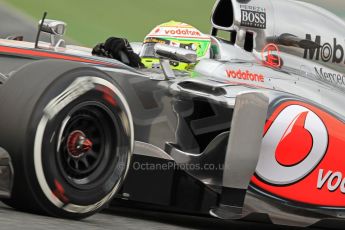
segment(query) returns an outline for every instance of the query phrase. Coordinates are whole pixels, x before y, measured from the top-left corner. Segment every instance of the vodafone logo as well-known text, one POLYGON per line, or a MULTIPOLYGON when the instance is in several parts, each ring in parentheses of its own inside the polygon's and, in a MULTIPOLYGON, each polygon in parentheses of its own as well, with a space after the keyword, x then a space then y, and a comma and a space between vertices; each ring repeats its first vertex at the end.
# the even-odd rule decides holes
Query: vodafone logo
POLYGON ((270 197, 275 197, 280 200, 285 200, 291 202, 295 202, 296 206, 303 204, 334 209, 345 208, 345 122, 334 116, 328 111, 306 103, 298 101, 288 101, 281 104, 277 107, 269 118, 265 126, 260 159, 257 166, 256 173, 252 179, 252 185, 259 191, 263 191, 262 195, 270 194, 270 197))
POLYGON ((247 70, 243 71, 240 69, 237 70, 227 69, 226 72, 227 77, 229 78, 242 80, 254 82, 264 82, 265 76, 261 74, 253 73, 247 70))
POLYGON ((302 179, 315 169, 315 168, 325 156, 328 144, 328 135, 326 127, 320 118, 312 111, 300 105, 292 105, 287 107, 278 115, 264 135, 260 158, 256 171, 257 175, 263 180, 274 185, 288 185, 296 182, 302 179))
POLYGON ((201 33, 199 31, 187 29, 167 29, 166 31, 165 29, 165 34, 168 35, 180 35, 197 36, 201 36, 201 33))
POLYGON ((207 36, 203 34, 198 30, 194 28, 188 28, 168 27, 161 27, 152 31, 148 36, 151 37, 169 37, 169 36, 185 38, 195 38, 208 40, 211 39, 207 36))
POLYGON ((317 188, 321 190, 322 189, 325 187, 331 192, 334 192, 339 189, 342 194, 345 194, 345 178, 341 172, 334 172, 330 171, 326 172, 322 169, 320 169, 317 183, 317 188))

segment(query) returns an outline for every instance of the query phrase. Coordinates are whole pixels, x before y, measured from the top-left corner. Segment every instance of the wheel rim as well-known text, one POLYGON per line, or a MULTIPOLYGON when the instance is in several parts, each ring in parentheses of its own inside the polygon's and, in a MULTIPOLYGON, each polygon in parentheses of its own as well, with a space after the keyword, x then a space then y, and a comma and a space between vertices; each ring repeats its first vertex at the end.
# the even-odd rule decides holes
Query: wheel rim
MULTIPOLYGON (((57 208, 57 212, 62 212, 74 215, 75 213, 88 215, 90 213, 102 207, 105 203, 109 201, 120 188, 129 169, 134 145, 134 131, 133 118, 131 114, 130 108, 124 95, 110 80, 103 79, 103 76, 94 76, 91 70, 85 70, 83 76, 79 69, 70 73, 64 78, 68 79, 75 78, 70 84, 63 81, 59 81, 53 87, 60 93, 53 98, 49 97, 56 91, 48 91, 48 97, 44 96, 37 105, 39 113, 32 115, 38 117, 39 121, 34 132, 33 146, 34 150, 33 160, 35 172, 32 183, 38 182, 39 189, 38 196, 43 195, 45 199, 41 200, 48 203, 41 205, 47 205, 52 208, 57 208), (114 146, 105 146, 116 156, 114 160, 101 160, 108 163, 108 169, 112 169, 92 181, 100 181, 97 186, 91 186, 87 187, 90 183, 83 181, 79 181, 75 178, 68 178, 68 175, 63 175, 61 164, 64 161, 59 161, 58 158, 62 158, 60 154, 63 133, 72 113, 76 111, 76 107, 80 109, 85 104, 94 105, 96 102, 107 109, 112 116, 109 123, 112 127, 112 130, 116 130, 115 140, 107 141, 106 143, 113 142, 114 146), (69 200, 61 199, 61 194, 65 196, 69 200), (42 118, 40 111, 44 112, 42 118), (62 93, 59 89, 65 89, 62 93), (116 120, 115 127, 113 121, 116 120), (83 185, 79 189, 78 185, 83 185), (74 184, 77 186, 70 186, 74 184)), ((109 77, 104 75, 104 78, 109 77)))
POLYGON ((92 102, 81 105, 69 114, 66 124, 61 128, 60 132, 62 133, 60 147, 57 152, 57 162, 62 175, 68 183, 79 189, 89 189, 98 186, 102 181, 102 175, 106 174, 112 167, 108 164, 116 164, 116 159, 117 137, 118 129, 116 119, 102 104, 92 102))

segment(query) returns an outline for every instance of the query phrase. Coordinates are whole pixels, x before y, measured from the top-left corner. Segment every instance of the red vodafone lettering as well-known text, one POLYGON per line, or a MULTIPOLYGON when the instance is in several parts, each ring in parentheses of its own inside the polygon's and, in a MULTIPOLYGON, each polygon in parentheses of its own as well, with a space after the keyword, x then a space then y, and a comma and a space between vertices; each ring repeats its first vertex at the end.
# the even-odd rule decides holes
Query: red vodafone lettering
POLYGON ((236 70, 238 71, 229 69, 227 70, 226 71, 227 77, 230 78, 242 80, 256 82, 264 82, 265 76, 261 74, 251 73, 251 72, 247 70, 245 71, 240 70, 242 69, 236 70))
POLYGON ((165 32, 166 35, 177 35, 194 36, 201 36, 201 33, 198 31, 187 29, 166 29, 165 32))

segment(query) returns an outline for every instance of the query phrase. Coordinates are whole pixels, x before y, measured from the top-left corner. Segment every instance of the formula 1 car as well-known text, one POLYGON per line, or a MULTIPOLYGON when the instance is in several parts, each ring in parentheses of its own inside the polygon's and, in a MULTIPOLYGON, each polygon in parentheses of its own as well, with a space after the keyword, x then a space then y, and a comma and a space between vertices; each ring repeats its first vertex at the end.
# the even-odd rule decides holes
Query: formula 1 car
MULTIPOLYGON (((17 209, 65 218, 84 218, 110 205, 133 204, 186 213, 211 215, 223 219, 245 219, 257 216, 277 224, 296 226, 308 226, 333 220, 342 220, 345 216, 345 154, 345 108, 344 104, 345 88, 344 22, 329 12, 311 4, 290 0, 217 0, 212 13, 212 57, 197 62, 193 72, 174 71, 164 64, 168 57, 190 63, 196 62, 189 50, 157 44, 155 49, 161 58, 161 69, 135 69, 113 59, 91 56, 91 49, 65 44, 62 37, 65 27, 63 22, 48 20, 41 23, 41 30, 52 35, 51 44, 41 42, 35 43, 0 39, 0 191, 4 202, 17 209), (219 31, 229 35, 228 39, 217 37, 219 31)), ((134 50, 140 50, 140 43, 133 43, 134 50)))

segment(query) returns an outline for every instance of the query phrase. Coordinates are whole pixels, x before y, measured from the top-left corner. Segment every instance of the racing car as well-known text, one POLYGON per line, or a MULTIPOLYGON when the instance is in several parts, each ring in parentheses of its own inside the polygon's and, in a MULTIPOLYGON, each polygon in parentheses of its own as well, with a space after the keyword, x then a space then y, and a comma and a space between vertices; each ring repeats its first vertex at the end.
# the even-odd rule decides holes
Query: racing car
MULTIPOLYGON (((40 30, 51 35, 51 43, 39 42, 33 43, 8 39, 0 40, 0 193, 3 201, 15 209, 63 218, 81 219, 91 215, 106 207, 127 204, 179 212, 206 215, 228 220, 265 219, 280 225, 307 226, 345 218, 345 123, 345 77, 344 22, 330 12, 308 3, 291 0, 217 0, 212 11, 211 22, 212 56, 197 62, 192 50, 158 44, 154 48, 161 61, 161 68, 151 69, 134 68, 114 59, 94 56, 89 48, 64 44, 63 36, 66 24, 53 20, 41 21, 40 30), (196 64, 192 71, 173 70, 165 63, 171 59, 196 64)), ((131 43, 135 51, 140 52, 141 43, 131 43)))

